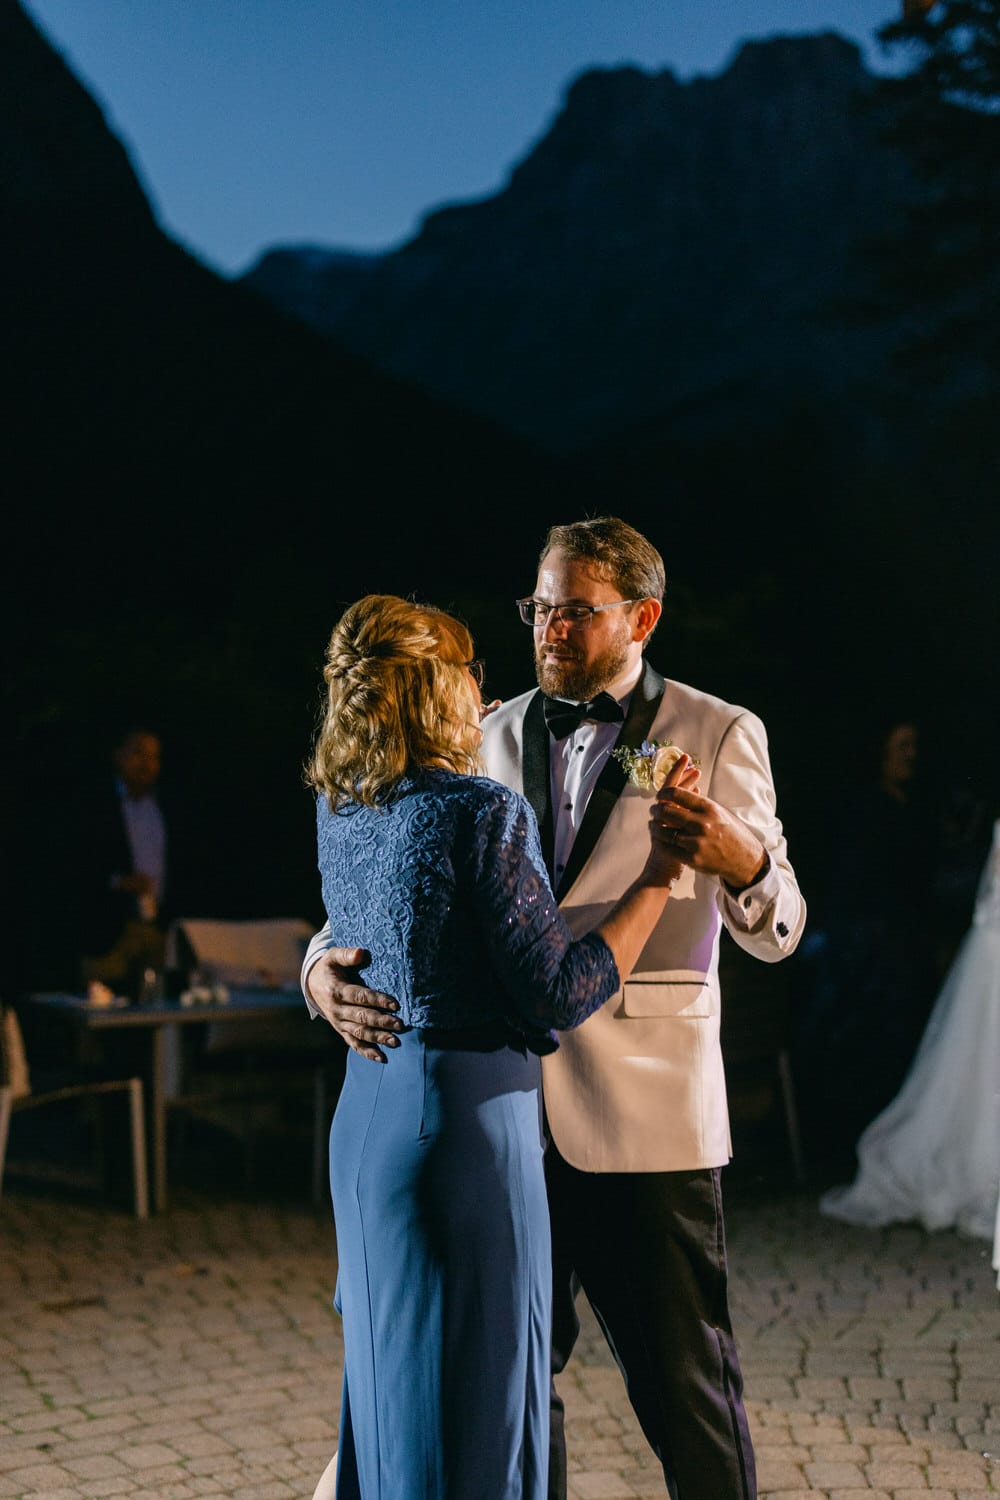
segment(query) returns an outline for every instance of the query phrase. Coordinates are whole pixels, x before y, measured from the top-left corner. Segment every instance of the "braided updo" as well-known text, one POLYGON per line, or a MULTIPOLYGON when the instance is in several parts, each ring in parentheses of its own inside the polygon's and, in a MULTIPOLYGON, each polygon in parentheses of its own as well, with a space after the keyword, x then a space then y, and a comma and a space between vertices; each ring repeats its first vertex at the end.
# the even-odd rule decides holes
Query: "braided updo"
POLYGON ((479 691, 466 668, 473 651, 471 634, 461 622, 441 610, 392 595, 367 595, 348 608, 335 626, 328 644, 323 675, 326 686, 326 702, 306 773, 307 784, 326 796, 333 810, 351 800, 375 807, 386 800, 406 772, 433 765, 468 774, 480 770, 479 691))

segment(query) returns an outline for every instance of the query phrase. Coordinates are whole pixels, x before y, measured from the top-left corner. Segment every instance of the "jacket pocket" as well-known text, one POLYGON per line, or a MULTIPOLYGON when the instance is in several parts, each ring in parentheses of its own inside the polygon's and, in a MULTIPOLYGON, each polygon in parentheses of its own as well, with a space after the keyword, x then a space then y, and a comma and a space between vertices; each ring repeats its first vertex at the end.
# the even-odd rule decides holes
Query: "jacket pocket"
POLYGON ((692 971, 684 971, 669 978, 629 979, 623 985, 621 1013, 625 1016, 639 1018, 666 1016, 703 1017, 713 1013, 713 989, 708 976, 692 971))

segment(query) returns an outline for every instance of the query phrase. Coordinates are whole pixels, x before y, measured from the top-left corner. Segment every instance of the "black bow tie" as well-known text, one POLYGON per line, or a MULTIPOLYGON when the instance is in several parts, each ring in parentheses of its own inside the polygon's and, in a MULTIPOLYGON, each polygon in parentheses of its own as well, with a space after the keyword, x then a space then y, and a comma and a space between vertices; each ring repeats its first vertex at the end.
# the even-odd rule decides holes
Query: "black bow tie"
POLYGON ((591 702, 575 703, 543 695, 543 710, 546 724, 551 735, 557 740, 567 737, 577 729, 581 723, 588 720, 613 723, 623 721, 624 715, 622 708, 610 694, 601 691, 591 702))

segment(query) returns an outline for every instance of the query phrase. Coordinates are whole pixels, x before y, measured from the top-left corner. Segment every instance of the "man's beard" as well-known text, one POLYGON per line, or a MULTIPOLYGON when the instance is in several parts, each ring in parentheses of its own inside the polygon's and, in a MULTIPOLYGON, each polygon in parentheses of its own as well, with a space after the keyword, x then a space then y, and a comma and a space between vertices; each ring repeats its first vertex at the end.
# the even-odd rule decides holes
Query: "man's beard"
POLYGON ((628 635, 624 634, 611 642, 604 652, 586 664, 564 642, 559 648, 561 654, 559 662, 543 661, 547 648, 535 648, 536 677, 541 690, 549 695, 582 702, 588 701, 604 690, 625 671, 628 660, 628 635))

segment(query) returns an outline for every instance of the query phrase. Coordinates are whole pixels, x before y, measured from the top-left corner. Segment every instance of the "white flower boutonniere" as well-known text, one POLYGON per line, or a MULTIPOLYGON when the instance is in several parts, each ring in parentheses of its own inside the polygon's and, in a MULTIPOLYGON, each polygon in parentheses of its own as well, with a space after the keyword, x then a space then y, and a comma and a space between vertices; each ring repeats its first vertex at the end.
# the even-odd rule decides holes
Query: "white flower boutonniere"
MULTIPOLYGON (((684 751, 672 742, 644 741, 638 748, 620 747, 611 752, 624 768, 632 785, 646 791, 655 792, 661 788, 670 771, 684 751)), ((700 758, 691 755, 692 764, 700 767, 700 758)))

